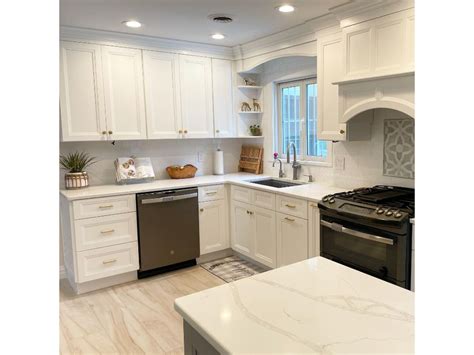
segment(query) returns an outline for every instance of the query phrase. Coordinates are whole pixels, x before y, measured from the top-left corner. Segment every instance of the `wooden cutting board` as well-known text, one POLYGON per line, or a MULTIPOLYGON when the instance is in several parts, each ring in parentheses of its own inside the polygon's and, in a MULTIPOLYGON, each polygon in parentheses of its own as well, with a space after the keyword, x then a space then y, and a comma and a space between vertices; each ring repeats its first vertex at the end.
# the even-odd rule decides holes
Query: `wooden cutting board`
POLYGON ((247 172, 257 174, 263 174, 263 147, 259 146, 247 145, 242 145, 242 147, 238 170, 242 172, 247 172))

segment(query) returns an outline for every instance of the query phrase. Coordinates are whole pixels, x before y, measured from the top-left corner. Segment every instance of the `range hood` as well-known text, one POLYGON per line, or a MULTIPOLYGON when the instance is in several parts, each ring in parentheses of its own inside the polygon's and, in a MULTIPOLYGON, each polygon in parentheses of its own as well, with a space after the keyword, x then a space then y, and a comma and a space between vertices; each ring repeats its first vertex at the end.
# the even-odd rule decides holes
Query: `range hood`
POLYGON ((390 109, 402 112, 413 118, 415 117, 414 98, 414 72, 408 72, 396 74, 342 81, 332 83, 339 86, 339 122, 346 123, 352 118, 365 111, 374 109, 383 108, 390 109))

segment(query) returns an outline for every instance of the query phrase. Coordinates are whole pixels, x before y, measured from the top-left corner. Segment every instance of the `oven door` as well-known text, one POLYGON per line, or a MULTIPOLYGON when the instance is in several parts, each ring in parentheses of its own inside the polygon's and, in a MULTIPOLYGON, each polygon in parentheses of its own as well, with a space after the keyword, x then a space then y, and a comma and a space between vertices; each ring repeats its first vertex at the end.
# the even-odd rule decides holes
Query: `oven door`
POLYGON ((406 250, 406 235, 398 235, 378 230, 371 229, 370 227, 332 218, 322 216, 320 221, 321 253, 322 256, 371 275, 409 289, 409 277, 407 273, 409 268, 406 250))

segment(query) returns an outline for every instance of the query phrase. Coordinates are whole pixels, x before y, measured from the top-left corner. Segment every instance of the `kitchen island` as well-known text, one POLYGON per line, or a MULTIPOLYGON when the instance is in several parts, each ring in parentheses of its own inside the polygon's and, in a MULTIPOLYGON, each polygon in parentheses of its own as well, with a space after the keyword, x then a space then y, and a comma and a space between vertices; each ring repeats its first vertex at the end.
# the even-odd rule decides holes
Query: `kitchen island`
POLYGON ((196 354, 282 353, 361 354, 377 354, 386 353, 409 354, 414 353, 414 293, 321 257, 317 257, 190 295, 175 300, 175 309, 184 319, 185 354, 196 354))

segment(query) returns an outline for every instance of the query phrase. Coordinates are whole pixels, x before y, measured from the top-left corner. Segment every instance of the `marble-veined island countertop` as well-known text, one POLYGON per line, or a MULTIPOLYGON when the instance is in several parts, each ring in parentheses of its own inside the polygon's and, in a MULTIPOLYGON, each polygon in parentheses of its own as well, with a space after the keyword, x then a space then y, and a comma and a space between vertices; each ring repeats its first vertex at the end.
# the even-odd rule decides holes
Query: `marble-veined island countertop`
POLYGON ((175 309, 192 328, 220 353, 226 354, 255 353, 283 353, 287 354, 306 353, 329 354, 381 354, 385 353, 414 354, 414 293, 321 257, 317 257, 183 297, 175 299, 175 309))

